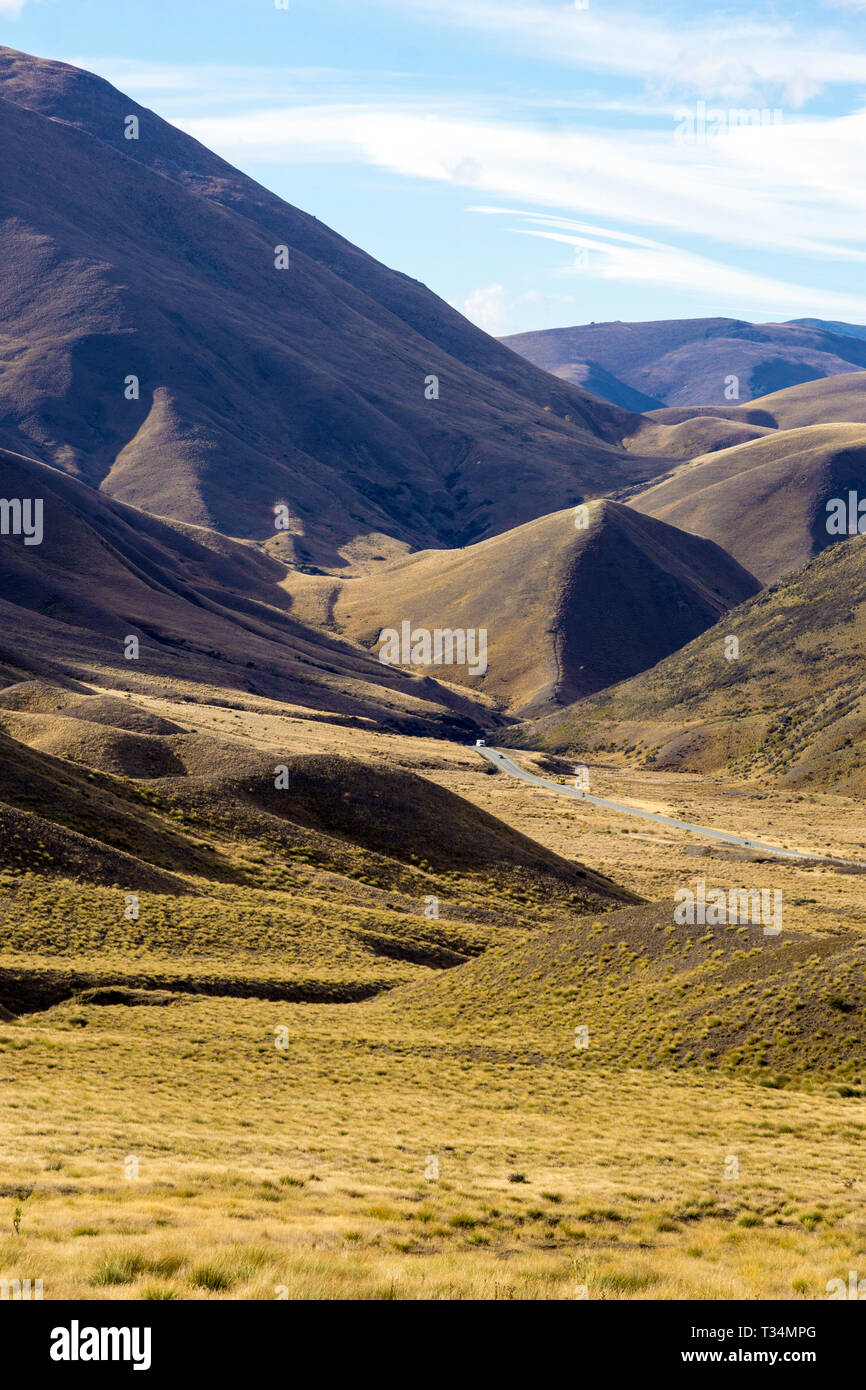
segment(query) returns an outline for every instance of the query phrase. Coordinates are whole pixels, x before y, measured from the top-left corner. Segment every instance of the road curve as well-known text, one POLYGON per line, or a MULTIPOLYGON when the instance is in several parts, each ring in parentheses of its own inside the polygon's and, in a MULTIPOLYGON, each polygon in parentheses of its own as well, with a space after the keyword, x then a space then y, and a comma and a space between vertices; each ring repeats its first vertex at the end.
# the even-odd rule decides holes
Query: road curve
POLYGON ((555 781, 538 777, 522 769, 500 750, 488 747, 476 747, 475 751, 500 771, 520 780, 599 807, 648 820, 673 828, 690 832, 740 847, 760 851, 782 858, 816 861, 847 866, 866 867, 863 863, 816 854, 786 849, 741 837, 728 832, 689 823, 591 795, 555 781))

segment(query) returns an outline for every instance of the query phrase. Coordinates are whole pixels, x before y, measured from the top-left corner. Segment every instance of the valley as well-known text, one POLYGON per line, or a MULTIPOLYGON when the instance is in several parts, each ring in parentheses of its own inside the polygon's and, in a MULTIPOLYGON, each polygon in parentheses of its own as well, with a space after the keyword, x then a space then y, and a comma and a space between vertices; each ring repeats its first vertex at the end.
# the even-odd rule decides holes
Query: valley
MULTIPOLYGON (((220 872, 171 852, 175 886, 133 879, 99 888, 54 871, 47 880, 24 861, 2 873, 4 944, 0 960, 2 1133, 0 1182, 9 1193, 33 1175, 20 1238, 0 1245, 23 1277, 38 1270, 55 1298, 576 1298, 644 1298, 815 1297, 857 1258, 862 1197, 855 1155, 862 1126, 862 957, 866 916, 866 875, 826 864, 764 858, 573 801, 489 771, 473 749, 446 741, 346 728, 263 704, 255 712, 139 694, 133 707, 189 740, 210 740, 208 759, 282 761, 294 771, 327 758, 336 788, 357 763, 388 777, 409 777, 519 835, 505 855, 536 845, 537 869, 479 868, 477 831, 467 862, 442 818, 434 838, 417 825, 415 848, 390 842, 387 821, 335 822, 330 798, 316 813, 310 799, 278 851, 274 820, 226 818, 195 773, 146 781, 148 816, 219 858, 220 872), (717 928, 683 943, 666 901, 695 880, 782 889, 785 929, 778 944, 749 929, 717 928), (139 918, 123 920, 129 886, 138 887, 139 918), (616 903, 616 884, 626 884, 646 906, 616 903), (594 865, 589 881, 564 870, 575 862, 594 865), (588 1047, 575 1051, 576 1028, 588 1028, 588 1047)), ((844 858, 866 855, 853 801, 828 792, 791 795, 727 777, 645 771, 617 758, 589 759, 598 795, 709 825, 738 826, 844 858)), ((524 765, 550 776, 546 754, 519 754, 524 765)))
MULTIPOLYGON (((479 287, 453 303, 279 196, 174 123, 84 68, 0 46, 0 833, 0 1287, 36 1280, 47 1301, 823 1300, 863 1259, 866 1109, 866 537, 857 532, 866 490, 866 329, 842 316, 762 322, 718 315, 601 322, 499 335, 497 315, 575 304, 576 296, 479 287)), ((446 246, 448 221, 415 175, 410 203, 446 246)), ((670 267, 658 242, 609 230, 618 251, 670 267)), ((364 194, 371 217, 395 173, 377 153, 364 194)), ((455 173, 431 155, 433 187, 455 173)))

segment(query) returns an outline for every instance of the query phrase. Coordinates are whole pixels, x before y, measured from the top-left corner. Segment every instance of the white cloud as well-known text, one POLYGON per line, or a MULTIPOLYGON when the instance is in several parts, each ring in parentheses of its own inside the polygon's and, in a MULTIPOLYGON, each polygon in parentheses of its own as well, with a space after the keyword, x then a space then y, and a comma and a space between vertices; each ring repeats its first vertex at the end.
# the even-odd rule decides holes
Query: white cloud
MULTIPOLYGON (((603 228, 592 228, 589 236, 582 226, 577 233, 533 226, 522 229, 523 234, 567 245, 583 253, 573 273, 605 280, 640 283, 656 288, 677 291, 693 291, 696 286, 709 290, 719 304, 748 302, 771 318, 793 314, 802 315, 813 309, 819 316, 829 314, 861 320, 866 314, 866 295, 830 291, 775 279, 735 267, 677 247, 603 228)), ((528 214, 535 223, 550 221, 558 226, 569 225, 562 219, 548 219, 528 214)), ((476 209, 490 213, 495 209, 476 209)))
POLYGON ((164 115, 170 102, 175 113, 182 107, 189 111, 275 104, 357 100, 368 90, 380 100, 397 98, 424 107, 427 98, 417 93, 417 83, 406 71, 309 66, 305 67, 204 63, 176 63, 114 56, 102 57, 67 55, 63 61, 97 74, 143 103, 158 102, 164 115))
POLYGON ((505 287, 501 284, 495 283, 486 287, 474 289, 461 306, 463 314, 479 327, 492 334, 504 333, 507 319, 507 312, 510 307, 506 302, 505 287))
POLYGON ((709 11, 688 23, 678 12, 669 21, 618 5, 599 4, 581 12, 559 0, 549 4, 538 0, 389 0, 393 4, 412 11, 430 22, 474 30, 509 48, 565 66, 638 76, 665 89, 679 88, 711 100, 755 99, 767 86, 786 90, 792 82, 808 81, 817 87, 835 83, 861 83, 866 65, 866 48, 850 42, 850 36, 825 33, 816 41, 813 28, 802 34, 786 19, 758 20, 745 13, 709 11))
POLYGON ((568 294, 554 294, 531 290, 512 297, 502 284, 495 283, 485 287, 475 288, 461 305, 451 303, 466 317, 489 333, 495 335, 504 335, 508 330, 508 324, 512 312, 523 304, 530 303, 538 307, 554 304, 569 304, 575 302, 575 296, 568 294))
POLYGON ((354 104, 275 109, 177 122, 190 133, 234 162, 358 161, 408 177, 450 183, 527 204, 628 224, 666 228, 682 236, 708 237, 737 246, 860 260, 866 191, 862 178, 862 151, 866 142, 866 111, 839 119, 738 129, 704 145, 684 146, 676 144, 673 120, 667 133, 641 131, 549 130, 518 123, 424 114, 412 107, 354 104))
POLYGON ((26 0, 0 0, 0 15, 14 19, 19 17, 26 0))

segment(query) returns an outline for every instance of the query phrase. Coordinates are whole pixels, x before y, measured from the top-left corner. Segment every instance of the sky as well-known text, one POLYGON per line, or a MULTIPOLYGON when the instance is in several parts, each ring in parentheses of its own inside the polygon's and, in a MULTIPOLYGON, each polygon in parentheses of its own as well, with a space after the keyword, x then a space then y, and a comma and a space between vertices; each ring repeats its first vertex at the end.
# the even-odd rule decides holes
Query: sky
POLYGON ((197 138, 284 198, 324 221, 387 264, 422 281, 489 332, 500 334, 600 321, 719 316, 774 322, 803 316, 866 323, 866 0, 757 0, 709 5, 672 0, 218 0, 0 0, 0 43, 93 70, 197 138))

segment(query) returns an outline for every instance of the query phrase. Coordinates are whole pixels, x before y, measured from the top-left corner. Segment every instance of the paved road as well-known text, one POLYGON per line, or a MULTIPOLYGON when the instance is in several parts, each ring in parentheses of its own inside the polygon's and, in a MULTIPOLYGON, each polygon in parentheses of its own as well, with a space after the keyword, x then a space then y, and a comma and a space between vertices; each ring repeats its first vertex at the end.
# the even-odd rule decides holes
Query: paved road
POLYGON ((501 771, 522 781, 539 786, 593 805, 652 821, 670 827, 691 832, 743 848, 747 848, 771 854, 778 857, 802 860, 816 860, 821 862, 866 867, 857 861, 851 861, 787 849, 744 838, 731 833, 685 822, 591 795, 555 781, 538 777, 522 769, 501 751, 491 747, 475 748, 480 755, 501 771))

